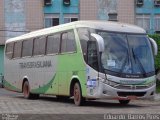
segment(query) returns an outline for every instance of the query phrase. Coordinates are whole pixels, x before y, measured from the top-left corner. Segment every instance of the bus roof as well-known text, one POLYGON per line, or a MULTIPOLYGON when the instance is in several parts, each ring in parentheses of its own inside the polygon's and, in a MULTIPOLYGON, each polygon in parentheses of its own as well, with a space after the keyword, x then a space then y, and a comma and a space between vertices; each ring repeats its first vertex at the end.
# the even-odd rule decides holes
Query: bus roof
POLYGON ((68 29, 68 30, 77 27, 75 28, 83 27, 87 27, 91 28, 104 30, 114 32, 132 33, 145 34, 146 32, 145 30, 137 26, 123 23, 118 22, 104 21, 75 21, 77 22, 73 22, 60 25, 52 27, 39 30, 28 33, 17 37, 11 38, 6 41, 6 43, 15 41, 19 40, 23 40, 29 38, 33 38, 35 37, 49 34, 63 31, 68 29))

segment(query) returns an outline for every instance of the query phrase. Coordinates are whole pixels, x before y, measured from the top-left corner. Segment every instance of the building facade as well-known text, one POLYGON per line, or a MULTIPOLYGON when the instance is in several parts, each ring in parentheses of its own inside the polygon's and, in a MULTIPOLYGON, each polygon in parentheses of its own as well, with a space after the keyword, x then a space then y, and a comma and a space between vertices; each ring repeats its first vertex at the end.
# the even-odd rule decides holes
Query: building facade
POLYGON ((56 25, 74 21, 79 20, 105 20, 118 21, 133 24, 135 24, 135 8, 134 4, 135 4, 134 0, 45 0, 43 1, 47 3, 44 3, 44 15, 45 27, 55 26, 56 25), (70 5, 65 5, 64 3, 65 1, 70 3, 68 4, 70 5))
POLYGON ((149 33, 151 34, 160 32, 160 1, 158 0, 43 0, 46 1, 50 1, 53 3, 52 4, 44 6, 45 23, 45 27, 53 26, 59 24, 65 23, 78 20, 108 20, 115 21, 137 25, 143 28, 149 33), (70 5, 66 6, 64 5, 64 1, 69 1, 70 5))
POLYGON ((136 24, 139 26, 144 28, 147 32, 151 34, 156 33, 160 33, 160 1, 158 0, 136 0, 135 6, 136 8, 136 21, 135 25, 136 24))
POLYGON ((44 0, 44 27, 49 27, 61 24, 75 21, 79 20, 79 0, 44 0))
POLYGON ((134 0, 80 0, 80 19, 83 20, 104 20, 117 21, 127 23, 134 24, 135 22, 135 13, 134 0))
POLYGON ((34 30, 41 29, 44 27, 44 23, 43 18, 44 17, 43 10, 43 0, 0 0, 0 84, 1 82, 1 76, 5 75, 4 74, 4 66, 3 68, 4 62, 4 45, 6 40, 10 38, 18 36, 34 30))

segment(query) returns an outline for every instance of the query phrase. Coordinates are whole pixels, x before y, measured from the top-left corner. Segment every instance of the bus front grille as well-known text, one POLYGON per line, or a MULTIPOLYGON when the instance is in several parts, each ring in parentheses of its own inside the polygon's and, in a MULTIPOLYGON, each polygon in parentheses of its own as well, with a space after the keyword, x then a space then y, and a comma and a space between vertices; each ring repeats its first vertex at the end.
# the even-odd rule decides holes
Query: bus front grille
POLYGON ((121 84, 114 86, 115 88, 120 89, 126 89, 130 90, 137 89, 145 89, 149 88, 149 86, 143 85, 124 85, 121 84))
POLYGON ((131 96, 143 97, 146 93, 147 92, 117 92, 118 96, 124 97, 131 96))

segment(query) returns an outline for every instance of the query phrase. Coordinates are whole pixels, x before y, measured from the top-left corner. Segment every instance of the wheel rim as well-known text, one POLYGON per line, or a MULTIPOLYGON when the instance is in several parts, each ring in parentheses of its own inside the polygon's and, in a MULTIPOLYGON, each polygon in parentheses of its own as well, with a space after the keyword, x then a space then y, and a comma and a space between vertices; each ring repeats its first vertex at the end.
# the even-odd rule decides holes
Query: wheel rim
POLYGON ((76 104, 79 104, 80 98, 80 91, 78 85, 76 84, 74 88, 74 100, 76 104))

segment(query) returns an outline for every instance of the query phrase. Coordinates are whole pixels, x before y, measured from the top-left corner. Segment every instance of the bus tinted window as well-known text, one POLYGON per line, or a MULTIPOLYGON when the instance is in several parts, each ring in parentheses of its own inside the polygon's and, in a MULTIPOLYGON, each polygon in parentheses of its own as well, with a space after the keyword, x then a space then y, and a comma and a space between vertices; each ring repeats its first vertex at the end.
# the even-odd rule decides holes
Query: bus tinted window
POLYGON ((13 49, 14 43, 8 43, 6 46, 6 56, 11 59, 13 55, 13 49))
POLYGON ((33 39, 31 40, 24 40, 23 43, 22 53, 22 57, 28 56, 32 56, 33 44, 33 39))
POLYGON ((62 41, 61 50, 62 54, 64 52, 75 52, 76 50, 76 45, 74 33, 73 31, 68 31, 70 32, 66 32, 62 34, 62 41))
POLYGON ((34 51, 33 55, 44 55, 45 53, 46 39, 46 38, 44 35, 43 37, 37 38, 34 40, 34 51))
POLYGON ((47 54, 51 54, 58 53, 59 52, 60 40, 60 34, 54 34, 56 35, 52 35, 48 36, 47 41, 47 54))
POLYGON ((98 70, 98 61, 97 57, 98 59, 97 50, 96 41, 89 41, 88 44, 88 52, 87 63, 96 70, 98 70))
POLYGON ((68 36, 67 47, 67 51, 76 51, 76 45, 75 38, 73 30, 72 32, 68 32, 68 36))
POLYGON ((82 50, 84 56, 85 62, 87 59, 87 43, 89 40, 89 30, 86 28, 79 28, 78 31, 80 41, 82 50))
POLYGON ((21 53, 22 43, 20 40, 19 42, 15 42, 14 45, 14 51, 13 58, 17 58, 21 57, 21 53))

